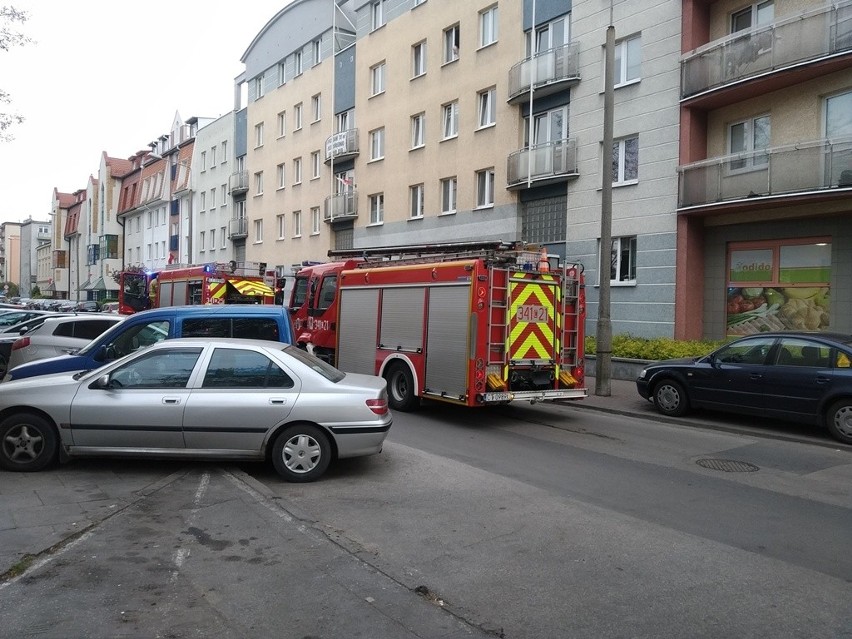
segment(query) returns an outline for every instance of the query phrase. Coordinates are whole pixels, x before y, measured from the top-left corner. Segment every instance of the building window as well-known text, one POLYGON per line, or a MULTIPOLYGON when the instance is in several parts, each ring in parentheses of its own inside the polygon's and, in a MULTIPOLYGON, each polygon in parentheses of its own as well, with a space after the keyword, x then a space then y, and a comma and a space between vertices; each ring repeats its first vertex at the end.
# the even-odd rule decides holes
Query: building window
POLYGON ((300 50, 295 52, 293 56, 294 72, 294 76, 299 77, 303 72, 303 58, 302 51, 300 50))
POLYGON ((477 208, 491 207, 494 203, 494 169, 490 168, 476 172, 477 208))
POLYGON ((312 114, 313 122, 317 122, 321 120, 321 93, 316 95, 312 96, 311 100, 312 108, 312 114))
POLYGON ((375 30, 381 27, 385 24, 384 8, 385 0, 376 0, 371 5, 371 30, 375 30))
POLYGON ((263 146, 264 140, 263 141, 264 133, 264 126, 262 122, 255 126, 255 148, 263 146))
POLYGON ((447 139, 457 137, 458 133, 458 102, 454 101, 442 107, 443 139, 447 139))
POLYGON ((497 41, 498 37, 498 7, 495 5, 480 12, 479 17, 480 47, 485 47, 497 41))
MULTIPOLYGON (((852 120, 849 116, 852 111, 852 90, 826 97, 824 106, 825 112, 825 137, 831 140, 842 139, 852 137, 852 120)), ((829 183, 845 187, 852 186, 852 157, 850 157, 849 145, 839 144, 832 148, 830 166, 832 173, 829 177, 829 183)), ((849 25, 852 27, 852 20, 849 25)))
POLYGON ((223 164, 227 163, 227 141, 222 140, 221 145, 221 164, 223 164))
POLYGON ((613 146, 612 173, 613 185, 637 183, 638 179, 638 164, 639 142, 638 136, 634 136, 614 141, 613 146))
POLYGON ((636 236, 612 237, 611 252, 610 278, 612 283, 624 283, 628 282, 635 283, 636 279, 636 245, 637 239, 636 236))
POLYGON ((321 169, 321 159, 319 150, 311 153, 311 157, 312 179, 316 179, 320 177, 321 169))
POLYGON ((370 214, 370 224, 374 225, 383 223, 384 205, 384 197, 383 192, 369 196, 370 214))
POLYGON ((311 45, 312 51, 312 62, 313 66, 318 65, 321 61, 321 40, 314 40, 311 45))
POLYGON ((286 235, 286 222, 284 214, 278 214, 276 217, 277 230, 278 234, 278 240, 285 239, 286 235))
POLYGON ((457 179, 454 175, 453 177, 445 178, 441 180, 441 213, 446 214, 455 213, 457 208, 457 179))
POLYGON ((264 76, 263 74, 255 78, 255 98, 258 99, 262 98, 264 95, 264 76))
POLYGON ((278 113, 277 117, 278 129, 278 137, 284 137, 286 134, 286 111, 281 111, 283 112, 278 113))
POLYGON ((425 113, 420 113, 411 117, 411 148, 413 149, 423 147, 425 144, 425 113))
MULTIPOLYGON (((204 212, 206 208, 206 192, 202 191, 201 193, 200 191, 200 212, 204 212)), ((138 227, 138 223, 137 226, 137 231, 139 230, 138 227)))
POLYGON ((293 223, 293 237, 301 237, 302 233, 301 216, 301 210, 297 210, 292 213, 293 223))
POLYGON ((614 69, 614 84, 616 87, 640 80, 641 64, 641 38, 639 34, 616 42, 615 52, 614 69))
POLYGON ((370 138, 370 161, 384 159, 384 136, 385 130, 383 127, 370 132, 369 136, 370 138))
POLYGON ((734 12, 731 16, 731 33, 735 33, 770 24, 774 21, 774 0, 768 0, 754 4, 739 11, 734 12))
POLYGON ((255 195, 263 195, 263 171, 258 172, 254 173, 255 191, 255 195))
POLYGON ((254 243, 261 243, 263 240, 263 219, 258 219, 253 221, 254 229, 254 243))
POLYGON ((769 114, 731 124, 728 129, 729 151, 731 155, 741 154, 740 158, 732 159, 729 163, 729 169, 733 171, 764 168, 768 165, 769 159, 768 153, 764 152, 768 148, 770 143, 771 123, 769 114))
POLYGON ((443 35, 443 61, 445 64, 457 60, 459 56, 459 39, 460 33, 459 25, 457 24, 444 30, 443 35))
POLYGON ((424 214, 424 184, 418 184, 409 187, 410 195, 410 218, 415 219, 422 218, 424 214))
POLYGON ((479 106, 478 113, 478 127, 482 128, 494 125, 496 122, 496 88, 492 88, 482 91, 478 95, 478 102, 479 106))
POLYGON ((285 163, 281 163, 277 165, 277 188, 281 189, 285 187, 285 163))
POLYGON ((311 226, 312 224, 311 233, 313 235, 318 235, 320 232, 320 220, 321 220, 319 207, 311 207, 311 226))
POLYGON ((206 250, 206 232, 202 230, 199 234, 199 250, 203 252, 204 251, 206 250))
POLYGON ((215 145, 211 147, 211 168, 214 168, 216 163, 217 152, 217 148, 215 145))
POLYGON ((301 158, 295 158, 293 161, 293 184, 301 184, 302 180, 302 162, 301 158))
POLYGON ((302 117, 303 107, 302 103, 297 103, 299 104, 294 105, 294 130, 298 130, 302 129, 302 117))
POLYGON ((227 238, 226 227, 222 226, 220 229, 221 247, 220 245, 221 250, 226 248, 226 242, 227 238))
POLYGON ((216 230, 211 228, 210 233, 210 246, 211 250, 215 250, 216 246, 216 240, 215 242, 216 234, 216 230))
POLYGON ((278 64, 278 83, 280 87, 286 83, 286 63, 282 62, 278 64))
POLYGON ((217 189, 214 188, 210 189, 210 208, 213 209, 216 207, 216 190, 217 189))
POLYGON ((207 165, 207 153, 205 152, 201 152, 201 156, 200 157, 201 161, 201 165, 200 170, 203 171, 201 172, 206 171, 207 165))
POLYGON ((221 206, 226 206, 227 202, 227 184, 222 184, 220 188, 221 190, 221 202, 222 202, 221 206))
POLYGON ((412 77, 415 78, 424 75, 426 72, 426 42, 424 41, 413 45, 412 50, 412 77))
POLYGON ((385 68, 386 66, 385 61, 371 67, 371 97, 382 93, 385 91, 385 68))

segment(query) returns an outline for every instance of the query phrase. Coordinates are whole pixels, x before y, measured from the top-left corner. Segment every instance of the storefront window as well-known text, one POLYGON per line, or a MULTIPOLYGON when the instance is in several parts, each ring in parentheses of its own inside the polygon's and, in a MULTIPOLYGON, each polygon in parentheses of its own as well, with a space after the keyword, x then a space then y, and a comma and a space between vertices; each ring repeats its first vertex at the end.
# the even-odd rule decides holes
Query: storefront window
POLYGON ((831 257, 831 242, 824 237, 805 240, 731 244, 728 252, 727 335, 744 335, 775 330, 808 330, 823 331, 829 329, 831 257))

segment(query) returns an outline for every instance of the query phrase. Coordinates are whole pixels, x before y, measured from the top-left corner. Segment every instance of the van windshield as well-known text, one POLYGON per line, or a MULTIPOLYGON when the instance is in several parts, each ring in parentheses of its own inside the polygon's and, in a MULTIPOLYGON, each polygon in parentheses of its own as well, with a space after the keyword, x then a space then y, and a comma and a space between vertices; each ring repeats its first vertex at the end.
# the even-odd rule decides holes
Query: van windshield
POLYGON ((76 355, 86 355, 94 351, 102 344, 107 344, 111 342, 116 334, 121 332, 122 330, 123 321, 117 323, 98 337, 76 352, 76 355))

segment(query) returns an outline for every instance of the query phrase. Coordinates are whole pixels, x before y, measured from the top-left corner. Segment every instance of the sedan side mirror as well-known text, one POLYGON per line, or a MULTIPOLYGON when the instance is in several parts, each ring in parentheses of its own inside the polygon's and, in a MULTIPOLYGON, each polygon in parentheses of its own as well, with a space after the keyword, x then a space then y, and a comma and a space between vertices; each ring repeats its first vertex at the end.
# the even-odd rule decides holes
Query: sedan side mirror
POLYGON ((99 377, 92 383, 91 387, 101 389, 107 389, 111 388, 110 379, 109 373, 99 377))

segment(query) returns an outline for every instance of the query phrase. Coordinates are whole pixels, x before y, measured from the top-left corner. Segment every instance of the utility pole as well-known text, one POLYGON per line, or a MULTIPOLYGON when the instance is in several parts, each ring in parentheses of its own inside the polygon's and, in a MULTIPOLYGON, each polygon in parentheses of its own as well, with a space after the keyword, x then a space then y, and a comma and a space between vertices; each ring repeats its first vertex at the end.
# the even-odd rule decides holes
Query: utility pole
POLYGON ((614 68, 615 28, 613 24, 612 5, 610 3, 610 23, 606 32, 605 61, 605 83, 604 108, 602 185, 601 228, 599 274, 599 301, 596 334, 596 382, 595 395, 600 396, 611 396, 612 360, 612 329, 610 312, 612 247, 612 174, 613 146, 614 94, 614 68))

